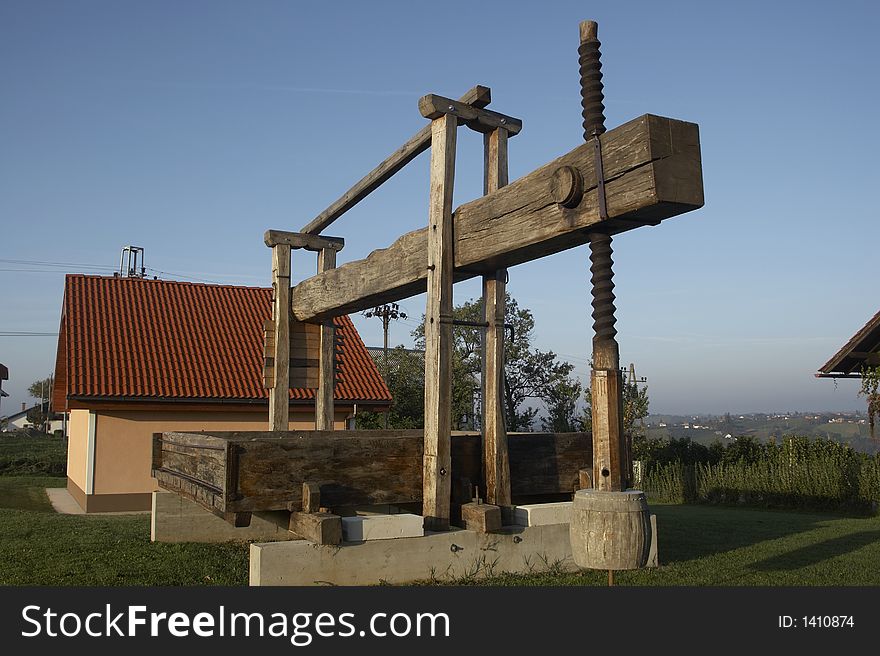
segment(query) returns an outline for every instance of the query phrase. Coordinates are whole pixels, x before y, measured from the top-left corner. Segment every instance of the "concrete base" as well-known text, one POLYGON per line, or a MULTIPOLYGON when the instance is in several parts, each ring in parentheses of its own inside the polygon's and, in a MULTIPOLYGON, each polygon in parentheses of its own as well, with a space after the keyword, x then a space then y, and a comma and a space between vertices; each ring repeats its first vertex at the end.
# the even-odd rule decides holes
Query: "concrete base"
POLYGON ((423 522, 423 517, 418 515, 406 513, 392 514, 380 514, 364 513, 356 516, 342 517, 342 527, 343 539, 347 542, 354 542, 372 540, 382 540, 398 538, 420 537, 424 535, 423 522))
MULTIPOLYGON (((67 488, 46 488, 46 493, 53 508, 57 513, 68 514, 85 515, 86 511, 82 508, 67 488)), ((149 513, 149 510, 130 510, 126 511, 88 512, 89 515, 107 516, 120 515, 143 514, 149 513)))
POLYGON ((263 517, 253 516, 249 527, 236 528, 221 518, 204 509, 199 505, 173 493, 159 491, 152 495, 151 540, 155 542, 202 542, 206 543, 257 540, 264 541, 285 540, 295 540, 299 538, 286 529, 287 521, 281 526, 263 517))
POLYGON ((517 525, 522 526, 540 526, 558 524, 569 524, 571 520, 572 502, 561 502, 537 504, 532 504, 516 506, 514 510, 514 519, 517 525))
POLYGON ((461 529, 427 534, 423 537, 344 543, 339 546, 322 546, 303 541, 297 542, 255 543, 250 546, 250 586, 280 585, 297 586, 322 585, 370 585, 384 583, 399 584, 422 580, 455 580, 464 578, 483 577, 504 572, 519 573, 536 573, 550 570, 575 571, 576 567, 572 557, 568 523, 544 526, 526 527, 508 527, 497 533, 485 534, 461 529))

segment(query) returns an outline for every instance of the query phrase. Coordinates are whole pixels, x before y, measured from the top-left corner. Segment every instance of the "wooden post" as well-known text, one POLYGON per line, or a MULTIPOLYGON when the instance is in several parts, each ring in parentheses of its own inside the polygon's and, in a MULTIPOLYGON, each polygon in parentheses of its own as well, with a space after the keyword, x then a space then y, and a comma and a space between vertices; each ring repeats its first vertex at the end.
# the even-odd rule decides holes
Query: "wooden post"
POLYGON ((289 373, 290 289, 290 269, 291 247, 286 244, 278 244, 272 247, 272 269, 274 340, 273 358, 274 362, 274 378, 273 385, 269 392, 269 429, 273 431, 286 431, 289 427, 289 373))
MULTIPOLYGON (((316 430, 334 430, 334 393, 335 371, 335 329, 332 318, 322 321, 320 343, 319 378, 319 384, 316 396, 316 430)), ((322 248, 318 255, 318 272, 320 273, 336 267, 336 250, 329 248, 322 248)))
MULTIPOLYGON (((593 449, 593 486, 598 491, 621 491, 628 487, 631 476, 631 466, 627 460, 628 451, 623 430, 623 386, 619 363, 619 352, 616 340, 612 248, 612 237, 607 231, 590 232, 592 300, 594 328, 591 380, 593 449)), ((597 178, 598 212, 601 222, 608 219, 606 184, 601 137, 605 133, 604 100, 597 24, 593 21, 583 21, 579 27, 580 34, 579 57, 581 80, 583 135, 586 143, 593 143, 597 178)))
MULTIPOLYGON (((483 276, 484 319, 488 325, 484 337, 482 360, 482 419, 484 476, 487 502, 499 506, 511 506, 510 477, 507 438, 504 414, 504 331, 507 269, 499 269, 492 274, 483 276)), ((484 194, 493 193, 508 183, 507 132, 506 128, 498 128, 484 135, 484 194)))
POLYGON ((425 402, 423 476, 423 514, 426 530, 447 530, 449 526, 451 485, 451 393, 453 258, 453 238, 452 207, 457 121, 456 116, 445 114, 432 120, 427 275, 427 299, 425 325, 425 402))

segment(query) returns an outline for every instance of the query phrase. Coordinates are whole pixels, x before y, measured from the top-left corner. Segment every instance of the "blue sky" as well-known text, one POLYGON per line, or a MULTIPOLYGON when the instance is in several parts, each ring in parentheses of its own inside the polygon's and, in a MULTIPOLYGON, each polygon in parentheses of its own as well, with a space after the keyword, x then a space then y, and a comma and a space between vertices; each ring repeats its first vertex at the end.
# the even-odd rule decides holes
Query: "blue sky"
MULTIPOLYGON (((164 277, 256 285, 269 283, 270 253, 261 240, 266 228, 297 230, 426 123, 416 105, 426 92, 456 97, 477 83, 492 87, 494 109, 523 119, 524 131, 509 143, 512 180, 581 144, 577 51, 579 20, 600 22, 608 128, 649 112, 700 124, 706 201, 704 209, 614 238, 620 356, 648 378, 653 411, 674 413, 862 409, 854 381, 814 380, 814 371, 880 308, 877 281, 878 212, 874 192, 880 178, 877 117, 880 10, 874 2, 604 2, 480 3, 352 2, 129 2, 5 0, 0 10, 0 331, 57 332, 64 270, 110 273, 126 243, 146 248, 146 264, 164 277)), ((561 353, 586 377, 591 335, 588 249, 583 247, 510 270, 510 292, 536 315, 535 345, 561 353)), ((427 222, 427 154, 326 231, 347 238, 339 263, 359 258, 427 222)), ((54 337, 0 337, 0 360, 11 369, 2 414, 20 407, 28 383, 52 370, 54 337)), ((481 138, 462 131, 457 162, 456 205, 481 195, 481 138)), ((381 344, 380 321, 354 317, 367 344, 381 344)), ((414 320, 392 326, 391 343, 409 343, 414 320)), ((315 268, 311 255, 294 260, 294 276, 307 277, 315 268)), ((413 319, 422 315, 423 296, 401 302, 413 319)), ((473 282, 456 287, 457 303, 480 293, 473 282)))

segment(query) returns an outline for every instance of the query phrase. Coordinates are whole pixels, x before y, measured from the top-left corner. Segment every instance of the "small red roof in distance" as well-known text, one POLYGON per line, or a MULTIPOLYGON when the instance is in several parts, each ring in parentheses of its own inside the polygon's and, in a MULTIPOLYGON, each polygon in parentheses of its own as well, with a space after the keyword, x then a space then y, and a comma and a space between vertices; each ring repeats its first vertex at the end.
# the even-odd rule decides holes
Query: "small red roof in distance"
MULTIPOLYGON (((165 399, 258 401, 269 397, 262 384, 264 320, 271 318, 271 289, 127 278, 67 275, 56 365, 55 408, 64 409, 66 397, 155 401, 165 399)), ((340 401, 388 404, 392 397, 348 315, 334 319, 343 340, 337 358, 339 372, 334 397, 340 401)), ((314 399, 314 389, 291 389, 291 399, 314 399)))

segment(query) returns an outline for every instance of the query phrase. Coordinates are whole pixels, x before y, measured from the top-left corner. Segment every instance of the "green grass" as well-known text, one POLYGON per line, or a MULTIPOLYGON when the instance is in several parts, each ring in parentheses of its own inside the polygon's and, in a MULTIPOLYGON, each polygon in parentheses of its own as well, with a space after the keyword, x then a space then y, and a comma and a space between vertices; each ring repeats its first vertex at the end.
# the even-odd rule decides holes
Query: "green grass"
POLYGON ((20 477, 0 477, 0 509, 13 509, 44 512, 54 512, 44 488, 66 487, 66 478, 43 476, 20 477))
MULTIPOLYGON (((652 505, 651 509, 658 517, 660 568, 615 572, 615 584, 634 586, 880 586, 880 518, 850 518, 837 515, 683 505, 652 505)), ((607 572, 564 573, 552 572, 532 575, 501 575, 484 580, 456 581, 461 584, 546 586, 561 585, 607 586, 607 572)))
MULTIPOLYGON (((813 513, 704 506, 651 504, 652 512, 658 515, 660 568, 616 573, 617 585, 647 586, 831 586, 880 585, 880 519, 813 513)), ((247 585, 248 549, 245 544, 172 544, 150 543, 148 515, 82 516, 52 513, 43 487, 63 485, 63 479, 47 477, 0 477, 0 542, 0 585, 158 586, 179 585, 247 585)), ((536 562, 533 575, 495 575, 486 580, 475 578, 454 581, 459 584, 540 586, 569 585, 608 585, 606 572, 564 573, 550 563, 536 562)))
POLYGON ((188 585, 246 585, 248 574, 248 547, 242 544, 163 544, 150 542, 150 519, 148 515, 83 516, 56 514, 51 508, 43 487, 64 486, 64 479, 45 477, 0 477, 0 585, 153 586, 188 585), (9 508, 17 503, 18 509, 9 508))
POLYGON ((23 431, 17 431, 8 433, 0 433, 0 475, 23 475, 27 476, 36 475, 64 476, 66 469, 67 446, 65 439, 52 436, 46 436, 39 434, 33 436, 23 431))

